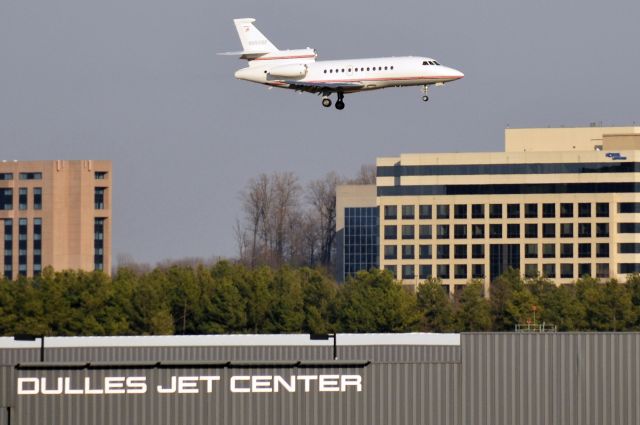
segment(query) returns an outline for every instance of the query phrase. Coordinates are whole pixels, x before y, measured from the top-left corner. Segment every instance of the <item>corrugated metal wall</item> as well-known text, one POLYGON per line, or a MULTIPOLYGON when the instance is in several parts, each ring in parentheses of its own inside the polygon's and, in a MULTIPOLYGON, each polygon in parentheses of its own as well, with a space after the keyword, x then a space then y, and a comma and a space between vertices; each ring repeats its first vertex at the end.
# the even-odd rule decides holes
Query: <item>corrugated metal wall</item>
POLYGON ((146 376, 150 387, 147 393, 138 395, 125 394, 105 395, 53 395, 17 396, 15 407, 14 424, 46 425, 61 424, 140 424, 169 425, 181 424, 202 425, 208 424, 231 425, 261 424, 268 425, 296 424, 323 425, 454 424, 460 423, 458 386, 460 379, 460 365, 456 363, 398 363, 381 363, 362 367, 320 368, 225 368, 221 369, 199 368, 157 369, 46 370, 20 369, 18 376, 47 378, 48 388, 55 388, 58 376, 70 377, 75 389, 86 377, 90 377, 95 386, 99 388, 105 376, 146 376), (221 383, 229 382, 231 375, 280 375, 286 377, 293 375, 363 375, 362 392, 352 390, 341 393, 319 392, 313 389, 307 394, 299 384, 296 392, 260 393, 232 393, 223 385, 210 394, 202 391, 198 394, 158 394, 154 389, 157 382, 166 387, 173 375, 190 376, 221 376, 221 383))
MULTIPOLYGON (((258 361, 267 362, 309 360, 325 360, 323 366, 287 367, 281 365, 208 366, 178 365, 156 368, 126 368, 50 369, 14 368, 15 363, 38 362, 38 350, 0 350, 0 406, 13 406, 12 424, 96 424, 144 424, 305 425, 326 424, 401 425, 405 424, 452 425, 633 425, 640 423, 640 333, 493 334, 462 334, 461 346, 340 346, 338 352, 341 360, 371 360, 367 366, 331 364, 331 347, 267 346, 250 347, 60 348, 47 350, 47 361, 69 362, 200 361, 258 361), (363 392, 326 393, 297 391, 263 394, 236 394, 226 390, 212 394, 166 395, 151 391, 144 395, 32 396, 15 399, 15 374, 22 376, 71 377, 75 380, 87 376, 99 382, 106 376, 146 376, 151 383, 168 382, 172 375, 220 375, 225 382, 233 375, 359 374, 363 376, 363 392)), ((2 415, 7 413, 0 409, 0 425, 4 425, 2 415)))
POLYGON ((506 334, 464 334, 462 338, 462 399, 463 423, 483 425, 515 424, 610 425, 628 425, 640 423, 640 333, 506 334))

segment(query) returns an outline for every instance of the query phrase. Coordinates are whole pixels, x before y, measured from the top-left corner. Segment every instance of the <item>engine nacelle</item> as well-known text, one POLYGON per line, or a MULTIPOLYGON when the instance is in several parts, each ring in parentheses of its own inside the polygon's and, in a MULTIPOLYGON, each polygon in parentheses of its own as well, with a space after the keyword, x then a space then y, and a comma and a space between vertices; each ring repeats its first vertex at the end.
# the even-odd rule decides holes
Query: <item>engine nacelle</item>
POLYGON ((307 66, 304 64, 290 64, 288 65, 282 65, 271 68, 268 72, 269 76, 280 78, 295 78, 304 77, 307 73, 307 66))

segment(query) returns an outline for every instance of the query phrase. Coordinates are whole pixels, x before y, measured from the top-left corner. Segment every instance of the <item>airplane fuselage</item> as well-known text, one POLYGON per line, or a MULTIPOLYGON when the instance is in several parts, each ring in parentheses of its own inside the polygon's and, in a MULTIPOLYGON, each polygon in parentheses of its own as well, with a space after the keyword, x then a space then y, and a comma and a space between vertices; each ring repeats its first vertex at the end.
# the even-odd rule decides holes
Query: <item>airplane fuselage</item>
MULTIPOLYGON (((345 93, 350 93, 359 91, 380 89, 388 87, 438 85, 459 79, 464 76, 460 71, 441 65, 433 59, 425 57, 391 57, 360 59, 316 61, 310 55, 306 57, 302 56, 288 58, 253 61, 249 67, 238 70, 235 74, 235 78, 277 87, 301 90, 301 86, 294 83, 301 83, 306 85, 317 84, 319 88, 323 85, 354 83, 353 89, 346 86, 340 90, 345 93), (278 75, 278 69, 292 72, 285 72, 287 76, 278 75)), ((308 91, 314 91, 321 92, 322 90, 303 90, 308 91)))

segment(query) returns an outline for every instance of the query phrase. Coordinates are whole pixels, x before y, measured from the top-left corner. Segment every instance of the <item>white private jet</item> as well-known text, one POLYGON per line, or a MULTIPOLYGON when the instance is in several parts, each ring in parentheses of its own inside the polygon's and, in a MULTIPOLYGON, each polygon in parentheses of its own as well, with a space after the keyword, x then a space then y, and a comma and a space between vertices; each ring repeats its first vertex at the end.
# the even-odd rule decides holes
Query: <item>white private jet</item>
POLYGON ((428 85, 438 85, 463 78, 464 74, 457 70, 442 65, 436 60, 426 57, 395 57, 325 61, 316 62, 317 52, 310 48, 294 50, 278 50, 253 24, 254 18, 233 19, 242 44, 244 51, 223 53, 223 55, 240 55, 240 59, 246 59, 249 66, 235 72, 235 78, 267 85, 322 95, 322 106, 331 107, 330 94, 337 93, 337 100, 334 106, 339 110, 344 109, 344 94, 391 87, 422 86, 422 100, 428 101, 428 85))

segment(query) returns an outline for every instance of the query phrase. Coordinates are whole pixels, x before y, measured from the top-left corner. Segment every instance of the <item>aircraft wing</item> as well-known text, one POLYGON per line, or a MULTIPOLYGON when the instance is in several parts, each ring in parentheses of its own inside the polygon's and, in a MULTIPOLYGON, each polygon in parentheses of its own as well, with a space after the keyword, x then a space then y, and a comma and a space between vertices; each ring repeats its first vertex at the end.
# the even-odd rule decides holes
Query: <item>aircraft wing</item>
POLYGON ((351 91, 360 89, 364 87, 363 83, 353 82, 337 82, 333 83, 313 82, 304 82, 292 80, 285 80, 284 83, 289 84, 290 88, 297 90, 315 93, 326 91, 351 91))

